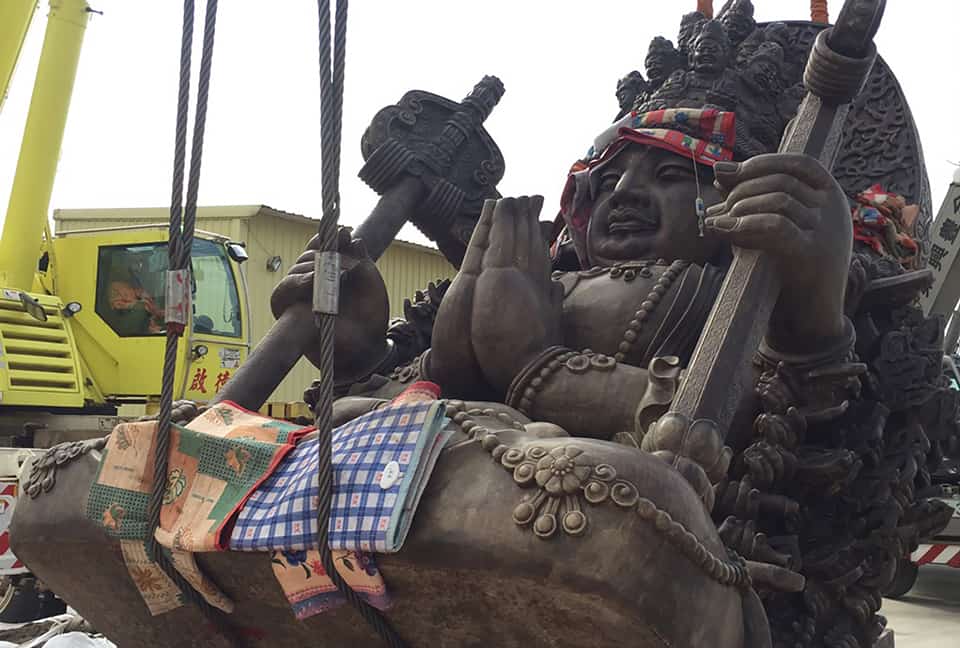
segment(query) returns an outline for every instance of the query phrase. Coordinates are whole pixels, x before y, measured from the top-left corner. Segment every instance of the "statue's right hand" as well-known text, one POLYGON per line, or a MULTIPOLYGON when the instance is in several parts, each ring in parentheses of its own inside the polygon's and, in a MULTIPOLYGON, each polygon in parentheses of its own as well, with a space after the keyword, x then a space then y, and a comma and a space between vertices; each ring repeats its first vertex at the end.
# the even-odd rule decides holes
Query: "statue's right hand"
MULTIPOLYGON (((312 297, 315 257, 321 246, 319 235, 315 235, 308 243, 305 249, 275 288, 271 296, 270 304, 273 315, 277 320, 294 303, 312 303, 312 297)), ((363 261, 371 262, 362 240, 352 238, 350 229, 340 226, 337 233, 337 246, 341 256, 341 270, 347 273, 363 261)))
MULTIPOLYGON (((337 245, 341 258, 340 295, 339 309, 335 329, 335 371, 338 377, 355 377, 373 368, 385 356, 387 349, 386 336, 389 314, 389 301, 384 281, 373 261, 369 256, 362 240, 353 238, 350 229, 340 226, 337 235, 337 245)), ((314 236, 308 243, 306 248, 274 290, 270 302, 273 315, 278 319, 293 305, 298 303, 311 304, 312 300, 315 258, 321 246, 320 236, 314 236)), ((319 366, 319 337, 314 344, 304 354, 314 365, 319 366)))

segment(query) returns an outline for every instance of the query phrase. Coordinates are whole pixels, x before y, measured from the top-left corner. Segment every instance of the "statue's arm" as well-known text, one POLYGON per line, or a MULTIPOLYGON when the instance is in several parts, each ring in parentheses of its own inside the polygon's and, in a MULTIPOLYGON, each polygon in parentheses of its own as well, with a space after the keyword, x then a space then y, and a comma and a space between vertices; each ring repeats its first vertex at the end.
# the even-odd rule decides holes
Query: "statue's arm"
MULTIPOLYGON (((393 350, 387 336, 389 313, 389 299, 383 279, 361 240, 353 238, 349 229, 340 227, 337 241, 341 259, 340 296, 339 309, 335 330, 334 351, 335 383, 348 384, 364 378, 390 362, 393 350)), ((312 297, 315 256, 321 244, 319 238, 315 236, 285 276, 275 288, 271 296, 271 310, 277 319, 294 304, 311 304, 312 297)), ((320 340, 318 335, 312 345, 303 353, 314 365, 319 367, 320 340)))
POLYGON ((646 370, 618 362, 612 357, 588 351, 577 351, 562 347, 550 347, 526 366, 514 379, 508 391, 506 403, 534 420, 547 421, 563 427, 574 435, 608 439, 621 432, 634 433, 638 410, 648 386, 648 374, 646 370))

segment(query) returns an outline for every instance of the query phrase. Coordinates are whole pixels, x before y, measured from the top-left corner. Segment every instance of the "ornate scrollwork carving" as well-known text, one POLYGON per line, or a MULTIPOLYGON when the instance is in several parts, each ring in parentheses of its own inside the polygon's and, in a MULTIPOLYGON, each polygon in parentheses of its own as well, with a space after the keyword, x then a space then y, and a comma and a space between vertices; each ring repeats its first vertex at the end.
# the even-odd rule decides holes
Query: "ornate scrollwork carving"
POLYGON ((538 487, 537 493, 516 506, 513 512, 513 520, 520 526, 532 525, 534 533, 541 538, 551 538, 560 528, 568 535, 581 535, 588 527, 588 519, 580 504, 581 497, 591 504, 598 505, 609 500, 621 507, 628 508, 636 505, 640 495, 637 487, 628 481, 617 478, 616 470, 608 464, 595 464, 581 449, 574 446, 561 446, 548 450, 538 445, 525 448, 510 448, 500 456, 501 466, 512 471, 514 480, 521 487, 538 487))
POLYGON ((537 537, 547 539, 555 536, 560 529, 568 536, 581 536, 590 524, 583 502, 594 506, 612 503, 622 509, 635 512, 666 538, 671 545, 700 567, 714 580, 729 586, 749 587, 750 580, 745 561, 734 552, 729 559, 716 557, 697 537, 648 498, 643 497, 635 484, 618 476, 617 470, 610 464, 595 461, 582 449, 573 444, 562 445, 550 448, 535 444, 516 447, 483 443, 496 435, 486 434, 481 443, 505 469, 511 471, 514 480, 520 487, 537 489, 535 493, 524 498, 513 510, 513 521, 520 526, 530 526, 537 537))
POLYGON ((105 447, 109 436, 103 438, 63 443, 49 449, 38 459, 32 464, 30 473, 24 485, 24 491, 32 498, 36 498, 42 493, 49 492, 55 486, 57 468, 71 462, 93 450, 100 451, 105 447))

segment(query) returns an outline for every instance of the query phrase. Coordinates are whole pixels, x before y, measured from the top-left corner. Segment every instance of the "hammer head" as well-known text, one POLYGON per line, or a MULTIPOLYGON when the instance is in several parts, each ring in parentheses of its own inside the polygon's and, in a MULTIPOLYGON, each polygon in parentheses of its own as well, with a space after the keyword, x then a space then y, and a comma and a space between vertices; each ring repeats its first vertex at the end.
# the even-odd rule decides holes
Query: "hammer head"
POLYGON ((497 77, 485 76, 460 103, 424 91, 408 91, 397 104, 380 110, 362 137, 361 146, 365 164, 358 175, 381 196, 388 193, 402 177, 413 176, 423 181, 425 199, 407 218, 436 243, 451 263, 458 267, 485 200, 501 197, 495 187, 505 174, 502 153, 482 125, 504 93, 504 86, 497 77))

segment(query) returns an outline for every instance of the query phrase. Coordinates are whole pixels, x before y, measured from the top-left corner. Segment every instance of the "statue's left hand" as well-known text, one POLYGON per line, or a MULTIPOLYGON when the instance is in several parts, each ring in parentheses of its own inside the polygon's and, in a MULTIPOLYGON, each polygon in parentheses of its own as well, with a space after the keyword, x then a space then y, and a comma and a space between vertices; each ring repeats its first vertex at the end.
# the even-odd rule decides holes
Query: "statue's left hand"
POLYGON ((828 171, 814 158, 798 154, 768 154, 754 157, 742 163, 724 162, 715 164, 716 185, 727 195, 725 201, 709 208, 705 225, 708 233, 743 248, 764 250, 774 258, 781 281, 781 292, 772 315, 767 338, 773 348, 786 352, 806 353, 843 334, 843 298, 849 270, 852 241, 852 227, 849 204, 840 186, 828 171))
POLYGON ((444 298, 439 311, 434 331, 430 362, 431 375, 454 380, 472 371, 482 374, 484 380, 497 391, 504 392, 523 367, 549 346, 561 344, 560 322, 562 287, 551 280, 551 266, 547 246, 544 242, 538 220, 543 198, 535 196, 487 201, 468 247, 461 269, 444 298))

